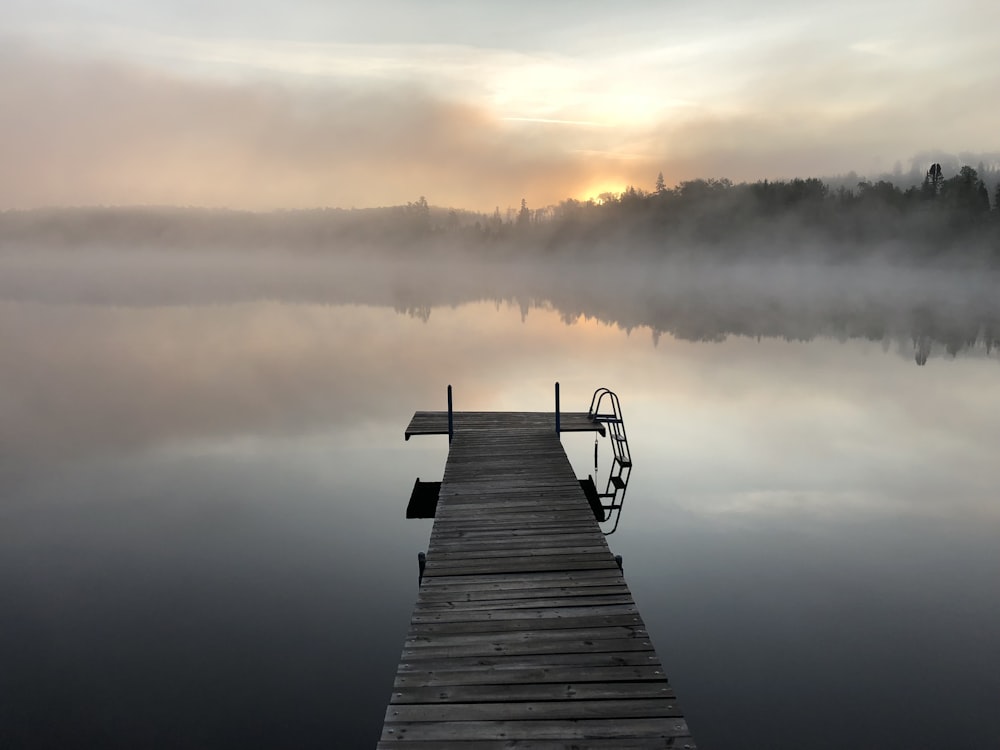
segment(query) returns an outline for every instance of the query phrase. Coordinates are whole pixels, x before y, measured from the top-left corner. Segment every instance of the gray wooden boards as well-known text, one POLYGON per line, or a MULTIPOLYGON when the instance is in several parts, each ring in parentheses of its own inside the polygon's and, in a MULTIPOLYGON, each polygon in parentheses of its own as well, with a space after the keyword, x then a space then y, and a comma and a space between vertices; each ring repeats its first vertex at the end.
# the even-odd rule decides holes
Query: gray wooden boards
MULTIPOLYGON (((423 578, 403 649, 378 748, 437 748, 451 750, 606 748, 620 750, 644 748, 695 748, 691 734, 632 597, 556 434, 551 413, 456 413, 456 428, 443 478, 423 578)), ((447 413, 419 412, 409 426, 407 434, 439 434, 447 429, 447 413)))
MULTIPOLYGON (((555 412, 455 412, 453 414, 454 427, 455 431, 480 430, 555 430, 555 412)), ((437 435, 448 434, 448 411, 420 411, 415 413, 404 433, 406 441, 414 435, 437 435)), ((602 423, 592 420, 588 414, 583 412, 560 412, 560 428, 562 432, 597 432, 603 436, 607 430, 602 423)))

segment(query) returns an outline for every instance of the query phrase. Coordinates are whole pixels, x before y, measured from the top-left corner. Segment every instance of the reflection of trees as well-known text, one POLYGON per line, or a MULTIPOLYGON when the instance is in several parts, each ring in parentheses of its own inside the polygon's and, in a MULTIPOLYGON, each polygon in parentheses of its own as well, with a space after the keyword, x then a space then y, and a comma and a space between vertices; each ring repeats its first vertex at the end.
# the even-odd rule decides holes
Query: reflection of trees
POLYGON ((993 293, 1000 279, 980 273, 919 272, 886 266, 800 266, 749 264, 745 266, 618 264, 585 263, 570 267, 557 262, 521 264, 495 263, 485 270, 477 264, 454 266, 446 278, 428 267, 425 279, 399 268, 394 273, 407 274, 406 305, 396 296, 393 305, 412 308, 419 299, 426 305, 452 305, 486 299, 519 307, 524 318, 532 307, 553 308, 567 325, 585 316, 630 331, 648 327, 655 344, 664 333, 680 340, 718 342, 731 336, 806 341, 819 337, 869 340, 911 354, 920 365, 933 356, 977 352, 991 356, 1000 343, 1000 296, 993 293))
POLYGON ((0 305, 11 302, 71 305, 160 306, 223 304, 265 299, 279 302, 384 306, 426 322, 435 308, 488 300, 520 309, 522 318, 538 307, 556 311, 568 325, 585 316, 628 331, 647 328, 656 340, 661 334, 692 341, 719 341, 731 336, 807 341, 816 337, 859 338, 895 346, 922 361, 935 355, 977 351, 991 356, 1000 343, 1000 271, 922 269, 878 264, 692 261, 584 261, 569 263, 559 258, 524 260, 409 257, 392 262, 279 253, 105 252, 82 250, 78 252, 0 253, 0 305))
POLYGON ((914 336, 915 361, 919 365, 925 365, 927 361, 931 348, 930 338, 925 335, 914 336))
POLYGON ((426 323, 430 319, 432 308, 426 305, 413 307, 409 307, 397 304, 393 307, 396 312, 422 321, 426 323))
POLYGON ((829 278, 830 268, 815 267, 790 274, 788 267, 774 268, 774 277, 758 266, 756 281, 742 278, 750 269, 736 269, 723 284, 712 281, 727 271, 709 265, 698 272, 636 264, 632 267, 589 264, 570 272, 558 263, 521 266, 493 265, 491 273, 457 269, 447 282, 429 280, 421 291, 426 304, 454 304, 487 299, 519 306, 524 318, 531 307, 540 306, 556 310, 567 325, 585 316, 628 331, 650 328, 654 345, 664 333, 680 340, 718 342, 731 336, 806 341, 819 337, 870 340, 912 355, 922 365, 936 353, 953 356, 967 351, 991 355, 1000 342, 1000 297, 992 293, 997 281, 977 274, 961 274, 945 277, 937 273, 913 274, 887 267, 838 268, 837 277, 829 278), (802 288, 798 294, 789 293, 798 279, 802 288))

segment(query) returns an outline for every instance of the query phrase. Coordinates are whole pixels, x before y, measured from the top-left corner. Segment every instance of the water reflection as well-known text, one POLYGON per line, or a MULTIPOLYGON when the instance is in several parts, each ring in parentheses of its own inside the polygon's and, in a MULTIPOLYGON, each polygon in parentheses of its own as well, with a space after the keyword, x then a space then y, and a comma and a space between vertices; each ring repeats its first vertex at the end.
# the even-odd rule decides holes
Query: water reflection
MULTIPOLYGON (((657 308, 645 295, 659 277, 624 288, 584 268, 532 279, 525 269, 486 267, 453 277, 417 263, 376 271, 319 262, 289 269, 268 257, 240 263, 159 257, 133 262, 6 258, 0 285, 0 735, 4 747, 372 746, 378 732, 416 588, 416 552, 425 546, 429 523, 403 518, 414 476, 440 478, 447 440, 402 441, 402 431, 413 410, 444 407, 444 384, 454 383, 457 409, 550 409, 553 381, 560 380, 564 407, 584 409, 596 385, 611 385, 622 397, 636 470, 629 484, 629 508, 612 542, 697 735, 706 747, 744 747, 747 734, 768 738, 768 747, 838 747, 843 738, 827 728, 849 716, 852 730, 879 748, 925 745, 989 746, 1000 730, 988 701, 1000 690, 1000 609, 991 578, 1000 565, 994 462, 1000 447, 996 352, 983 345, 925 368, 914 367, 911 333, 894 311, 875 335, 837 341, 838 324, 802 312, 820 288, 788 284, 784 307, 719 284, 720 310, 680 290, 657 308), (719 344, 689 340, 755 330, 740 310, 772 310, 776 336, 731 336, 719 344)), ((970 280, 966 297, 952 296, 941 278, 934 317, 985 330, 992 310, 989 279, 970 280)), ((593 465, 593 436, 563 436, 580 476, 593 465)), ((911 294, 897 289, 882 296, 887 311, 911 294)))
POLYGON ((891 265, 877 260, 832 265, 803 261, 713 263, 693 261, 612 262, 552 260, 475 260, 434 256, 388 263, 327 254, 145 251, 18 252, 0 249, 0 299, 27 302, 140 306, 228 304, 267 299, 298 303, 373 305, 392 308, 426 322, 434 308, 487 300, 516 303, 525 315, 534 307, 552 307, 569 323, 584 315, 628 330, 648 328, 656 342, 664 333, 684 340, 717 341, 733 335, 803 340, 824 336, 879 341, 924 365, 929 358, 966 352, 992 354, 1000 342, 1000 275, 978 268, 891 265))

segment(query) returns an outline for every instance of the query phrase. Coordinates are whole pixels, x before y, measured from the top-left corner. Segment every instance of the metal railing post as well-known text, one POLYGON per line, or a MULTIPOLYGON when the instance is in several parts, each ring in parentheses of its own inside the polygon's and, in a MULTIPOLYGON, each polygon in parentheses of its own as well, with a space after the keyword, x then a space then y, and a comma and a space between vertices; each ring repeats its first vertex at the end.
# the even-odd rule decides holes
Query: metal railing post
POLYGON ((555 429, 557 436, 561 434, 560 396, 560 385, 558 381, 555 384, 555 429))
POLYGON ((452 386, 449 384, 447 388, 448 416, 448 433, 449 445, 452 441, 454 433, 453 410, 453 403, 452 386))

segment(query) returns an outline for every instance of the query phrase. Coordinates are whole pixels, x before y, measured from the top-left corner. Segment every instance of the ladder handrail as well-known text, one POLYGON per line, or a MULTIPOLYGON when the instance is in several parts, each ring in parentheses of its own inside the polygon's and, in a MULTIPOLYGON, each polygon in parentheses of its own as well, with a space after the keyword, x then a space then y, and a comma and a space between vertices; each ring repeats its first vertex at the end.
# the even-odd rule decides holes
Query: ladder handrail
POLYGON ((605 535, 611 535, 617 528, 632 465, 630 452, 619 398, 616 393, 605 387, 595 389, 587 415, 593 420, 607 425, 607 435, 611 441, 614 458, 605 490, 601 497, 610 499, 610 503, 602 506, 606 512, 606 521, 614 520, 612 529, 604 531, 605 535), (600 412, 605 396, 610 402, 610 412, 600 412))
POLYGON ((588 413, 592 418, 596 416, 599 406, 605 395, 614 393, 609 388, 605 387, 600 387, 594 392, 588 413))
POLYGON ((619 397, 607 387, 601 387, 594 392, 588 414, 591 419, 605 423, 609 428, 613 451, 616 459, 623 465, 631 465, 631 458, 619 397), (600 409, 606 395, 610 398, 611 412, 601 414, 600 409))

